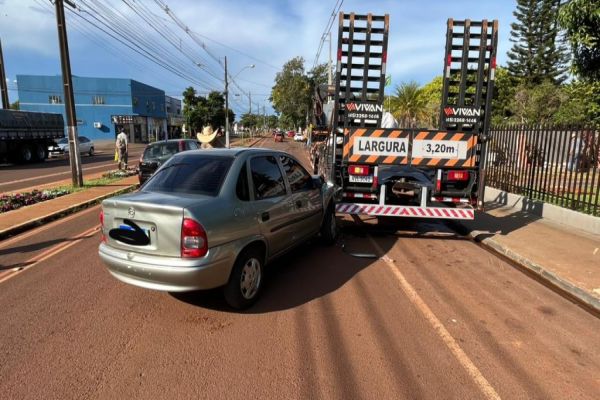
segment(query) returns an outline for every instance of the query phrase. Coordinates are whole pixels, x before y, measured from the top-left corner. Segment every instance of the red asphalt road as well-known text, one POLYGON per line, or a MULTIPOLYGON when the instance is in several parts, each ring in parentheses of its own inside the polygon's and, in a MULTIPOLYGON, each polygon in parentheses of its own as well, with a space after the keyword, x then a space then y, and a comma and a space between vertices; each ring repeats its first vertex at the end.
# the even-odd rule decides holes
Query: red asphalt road
MULTIPOLYGON (((262 297, 251 310, 239 314, 228 309, 218 290, 184 295, 151 291, 125 285, 111 277, 97 256, 98 232, 82 238, 81 234, 97 226, 98 206, 67 219, 0 243, 0 315, 0 398, 13 399, 207 398, 214 399, 261 398, 391 399, 406 398, 486 398, 595 399, 600 392, 600 320, 439 223, 414 220, 354 222, 344 217, 341 242, 332 248, 309 242, 270 266, 262 297), (348 253, 376 253, 378 258, 358 258, 348 253), (10 272, 15 268, 26 268, 17 274, 10 272)), ((304 157, 299 145, 288 142, 272 145, 304 157)))
MULTIPOLYGON (((0 193, 19 191, 25 189, 35 188, 38 185, 46 185, 50 183, 63 181, 71 179, 71 170, 68 158, 62 157, 49 159, 42 163, 38 163, 13 165, 5 164, 0 167, 0 193)), ((95 156, 81 155, 84 177, 91 174, 95 174, 116 169, 116 165, 114 161, 114 150, 108 146, 104 145, 96 149, 95 156)), ((130 144, 129 166, 137 166, 139 157, 146 145, 141 144, 130 144)))

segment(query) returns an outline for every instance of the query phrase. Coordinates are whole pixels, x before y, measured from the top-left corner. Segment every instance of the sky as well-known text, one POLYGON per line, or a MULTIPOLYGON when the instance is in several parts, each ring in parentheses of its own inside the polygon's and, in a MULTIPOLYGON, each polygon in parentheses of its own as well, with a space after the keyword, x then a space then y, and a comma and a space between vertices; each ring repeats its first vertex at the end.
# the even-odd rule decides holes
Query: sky
MULTIPOLYGON (((390 14, 387 74, 392 76, 391 90, 401 82, 414 80, 423 85, 441 73, 443 68, 446 24, 447 19, 499 19, 498 65, 504 65, 509 47, 510 23, 514 21, 515 0, 239 0, 72 0, 79 10, 67 10, 67 24, 72 74, 79 76, 130 78, 162 89, 169 95, 178 97, 187 86, 194 86, 199 93, 223 89, 223 58, 227 56, 229 72, 236 82, 230 86, 231 107, 238 115, 248 111, 250 92, 254 112, 265 109, 268 114, 272 112, 268 99, 276 75, 285 62, 296 56, 303 56, 307 71, 313 66, 321 38, 336 5, 341 1, 343 12, 390 14), (165 13, 164 6, 168 7, 170 14, 165 13)), ((16 74, 45 75, 59 75, 61 70, 54 7, 49 0, 0 0, 0 33, 11 102, 18 98, 16 74)), ((322 63, 328 60, 329 46, 326 42, 318 62, 322 63)), ((337 34, 337 14, 332 29, 334 59, 337 34)))

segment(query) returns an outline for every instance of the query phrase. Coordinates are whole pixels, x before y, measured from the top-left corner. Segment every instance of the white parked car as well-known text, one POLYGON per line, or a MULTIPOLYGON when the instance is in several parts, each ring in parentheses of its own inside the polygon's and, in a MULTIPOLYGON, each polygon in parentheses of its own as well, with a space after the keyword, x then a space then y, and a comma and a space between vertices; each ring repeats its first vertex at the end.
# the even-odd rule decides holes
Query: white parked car
MULTIPOLYGON (((63 138, 58 141, 56 146, 49 146, 48 149, 49 157, 59 157, 63 155, 67 155, 69 152, 68 138, 63 138)), ((84 136, 79 136, 79 149, 81 154, 88 154, 89 156, 93 156, 95 150, 93 141, 84 136)))
POLYGON ((293 140, 296 142, 301 142, 305 141, 305 139, 303 135, 301 133, 297 132, 294 136, 293 140))

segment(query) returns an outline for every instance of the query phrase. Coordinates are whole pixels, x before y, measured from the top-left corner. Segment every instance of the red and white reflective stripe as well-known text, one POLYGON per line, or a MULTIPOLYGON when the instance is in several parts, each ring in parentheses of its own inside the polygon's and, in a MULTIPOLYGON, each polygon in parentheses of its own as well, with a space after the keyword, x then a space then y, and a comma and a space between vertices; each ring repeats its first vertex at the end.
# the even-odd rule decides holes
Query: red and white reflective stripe
POLYGON ((343 192, 342 195, 343 197, 352 198, 356 198, 373 199, 377 199, 377 195, 376 194, 368 193, 363 193, 347 192, 343 192))
POLYGON ((470 203, 470 200, 467 198, 446 197, 445 197, 432 197, 431 199, 432 201, 443 202, 462 203, 470 203))
POLYGON ((336 212, 344 214, 370 215, 375 216, 400 216, 422 218, 464 219, 474 220, 474 209, 465 209, 441 207, 428 207, 406 206, 378 205, 374 205, 354 203, 340 203, 336 205, 336 212))

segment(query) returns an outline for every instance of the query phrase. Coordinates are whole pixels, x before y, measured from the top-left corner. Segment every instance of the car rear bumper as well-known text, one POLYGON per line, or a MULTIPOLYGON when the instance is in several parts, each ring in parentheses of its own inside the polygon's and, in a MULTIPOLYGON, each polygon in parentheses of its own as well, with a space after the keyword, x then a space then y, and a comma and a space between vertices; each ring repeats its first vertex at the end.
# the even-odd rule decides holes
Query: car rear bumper
POLYGON ((107 266, 110 273, 119 280, 125 283, 149 289, 173 292, 182 292, 216 288, 227 283, 236 255, 233 244, 211 248, 206 256, 200 259, 187 259, 176 257, 155 256, 130 252, 112 247, 102 243, 99 248, 99 256, 107 266))

